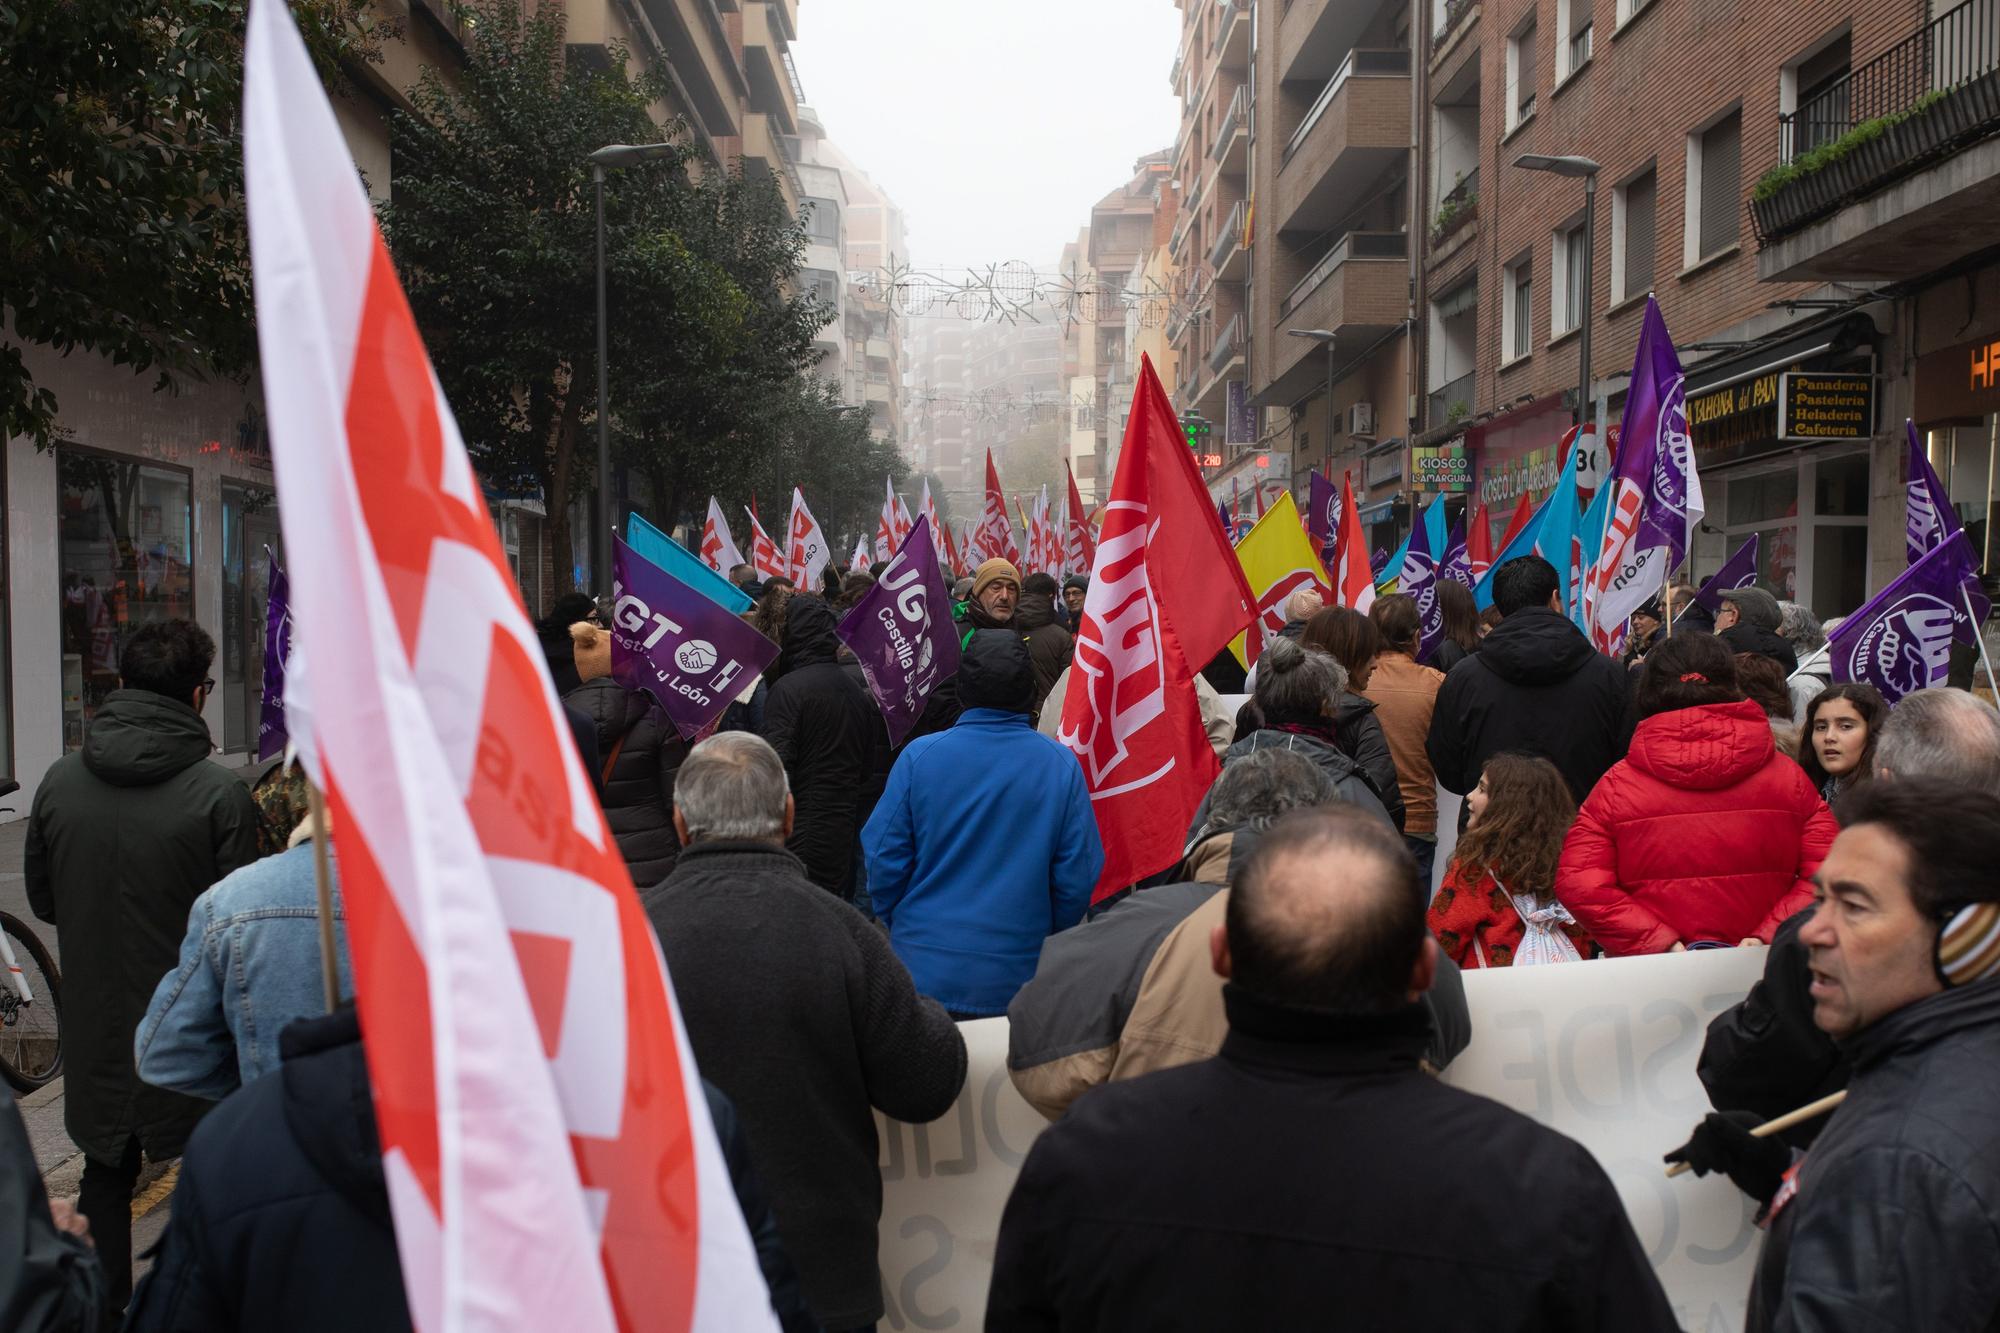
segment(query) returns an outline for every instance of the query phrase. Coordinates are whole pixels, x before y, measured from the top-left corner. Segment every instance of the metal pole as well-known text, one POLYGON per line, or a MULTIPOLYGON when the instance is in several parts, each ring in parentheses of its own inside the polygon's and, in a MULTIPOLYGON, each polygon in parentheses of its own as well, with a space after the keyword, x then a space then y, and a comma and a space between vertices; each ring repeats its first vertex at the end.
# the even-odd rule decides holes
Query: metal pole
POLYGON ((1994 701, 2000 706, 2000 682, 1996 682, 1993 668, 1985 644, 1982 625, 1976 613, 1967 588, 1961 584, 1961 598, 1966 608, 1974 637, 1994 701))
POLYGON ((338 1008, 339 992, 335 934, 334 930, 330 864, 327 849, 330 836, 327 809, 323 794, 316 785, 308 783, 309 806, 314 825, 312 841, 314 845, 313 856, 318 909, 317 913, 322 967, 323 993, 328 1013, 338 1008))
POLYGON ((597 374, 597 491, 598 529, 592 582, 596 593, 608 592, 612 558, 613 508, 608 425, 608 335, 604 205, 604 168, 593 162, 596 216, 597 374))
POLYGON ((1581 287, 1579 354, 1580 358, 1578 412, 1579 438, 1583 429, 1591 425, 1591 329, 1594 259, 1594 205, 1597 186, 1596 174, 1585 175, 1584 252, 1581 287))
POLYGON ((1329 467, 1331 458, 1331 443, 1336 429, 1334 419, 1334 398, 1336 379, 1336 346, 1334 341, 1329 339, 1326 343, 1327 361, 1327 398, 1328 428, 1325 439, 1325 451, 1329 467))

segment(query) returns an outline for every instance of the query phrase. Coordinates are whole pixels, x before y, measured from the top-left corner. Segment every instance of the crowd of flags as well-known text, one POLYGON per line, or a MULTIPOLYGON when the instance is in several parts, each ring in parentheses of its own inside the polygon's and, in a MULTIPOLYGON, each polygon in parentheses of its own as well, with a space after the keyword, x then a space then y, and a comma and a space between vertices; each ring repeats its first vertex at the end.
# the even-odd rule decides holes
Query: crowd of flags
MULTIPOLYGON (((659 951, 581 761, 465 451, 305 46, 282 2, 257 0, 249 13, 244 130, 252 267, 274 462, 289 549, 314 553, 273 585, 262 749, 288 745, 330 807, 389 1200, 416 1328, 774 1329, 764 1282, 720 1152, 659 951), (465 644, 488 646, 468 670, 465 644)), ((1447 530, 1441 496, 1418 515, 1406 545, 1379 565, 1366 545, 1350 477, 1310 476, 1303 514, 1289 495, 1215 506, 1149 359, 1142 358, 1124 443, 1102 509, 1086 514, 1073 475, 1057 505, 1043 488, 1013 521, 990 453, 981 515, 954 533, 923 489, 914 515, 889 485, 876 531, 851 557, 887 561, 879 581, 838 625, 898 741, 958 661, 946 580, 998 555, 1034 571, 1090 573, 1057 738, 1081 764, 1106 855, 1098 898, 1170 866, 1219 765, 1204 732, 1192 679, 1227 644, 1252 661, 1301 586, 1361 611, 1389 587, 1418 599, 1427 647, 1437 639, 1440 585, 1457 581, 1486 605, 1496 567, 1531 550, 1557 566, 1565 610, 1602 650, 1617 652, 1631 617, 1682 564, 1704 505, 1686 430, 1683 376, 1657 307, 1649 298, 1614 471, 1583 506, 1572 447, 1555 491, 1536 509, 1523 497, 1496 546, 1484 504, 1447 530)), ((725 576, 745 560, 716 497, 692 550, 637 517, 613 549, 612 665, 618 680, 654 696, 684 737, 709 733, 778 653, 743 617, 749 598, 725 576)), ((1835 629, 1825 649, 1834 680, 1866 680, 1892 699, 1944 680, 1953 640, 1977 645, 1987 608, 1970 542, 1911 429, 1904 572, 1835 629)), ((749 504, 748 559, 759 577, 817 583, 833 555, 798 488, 778 542, 749 504)), ((1705 599, 1756 577, 1754 537, 1701 590, 1705 599)))

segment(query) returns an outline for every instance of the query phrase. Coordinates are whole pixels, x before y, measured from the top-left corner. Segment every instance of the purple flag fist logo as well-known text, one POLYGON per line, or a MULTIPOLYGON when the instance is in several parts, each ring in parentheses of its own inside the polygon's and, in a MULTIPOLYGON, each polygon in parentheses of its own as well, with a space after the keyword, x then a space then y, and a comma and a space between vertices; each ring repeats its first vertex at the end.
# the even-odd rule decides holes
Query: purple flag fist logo
POLYGON ((1923 592, 1913 592, 1887 606, 1861 628, 1850 655, 1850 679, 1874 681, 1887 697, 1894 699, 1935 684, 1947 677, 1955 609, 1942 599, 1923 592))

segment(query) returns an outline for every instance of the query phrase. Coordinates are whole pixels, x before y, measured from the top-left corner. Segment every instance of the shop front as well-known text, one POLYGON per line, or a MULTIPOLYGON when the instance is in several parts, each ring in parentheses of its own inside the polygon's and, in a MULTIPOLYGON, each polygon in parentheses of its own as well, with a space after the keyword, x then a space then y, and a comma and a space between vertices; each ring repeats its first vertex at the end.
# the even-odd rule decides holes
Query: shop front
POLYGON ((1524 494, 1532 507, 1540 505, 1557 485, 1564 463, 1563 441, 1573 426, 1573 413, 1563 405, 1560 395, 1550 395, 1466 431, 1465 450, 1472 460, 1468 505, 1485 505, 1495 543, 1503 535, 1524 494))
POLYGON ((1950 498, 1984 570, 1993 570, 1995 540, 1990 519, 1995 502, 2000 500, 2000 475, 1996 475, 1996 455, 2000 455, 2000 332, 1992 336, 1951 345, 1918 357, 1914 370, 1915 420, 1932 465, 1944 481, 1950 498))
POLYGON ((1876 370, 1873 324, 1864 317, 1853 317, 1722 363, 1701 365, 1688 374, 1686 397, 1688 429, 1705 501, 1705 516, 1695 536, 1688 575, 1696 582, 1712 573, 1750 535, 1759 537, 1758 581, 1782 599, 1801 601, 1822 617, 1853 611, 1869 592, 1870 497, 1875 491, 1875 439, 1885 428, 1876 370))

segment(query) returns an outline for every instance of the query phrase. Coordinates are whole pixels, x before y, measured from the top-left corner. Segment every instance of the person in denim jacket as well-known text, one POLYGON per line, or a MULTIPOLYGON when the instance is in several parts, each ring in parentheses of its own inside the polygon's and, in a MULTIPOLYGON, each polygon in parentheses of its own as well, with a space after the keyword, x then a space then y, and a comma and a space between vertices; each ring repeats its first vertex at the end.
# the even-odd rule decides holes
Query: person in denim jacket
MULTIPOLYGON (((316 828, 310 816, 293 831, 290 848, 235 871, 204 892, 192 906, 176 969, 160 979, 135 1037, 135 1058, 140 1078, 155 1086, 216 1101, 279 1066, 279 1032, 294 1020, 325 1012, 312 844, 316 828)), ((336 865, 332 899, 340 994, 353 994, 336 865)))

